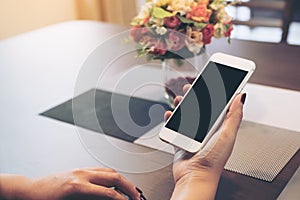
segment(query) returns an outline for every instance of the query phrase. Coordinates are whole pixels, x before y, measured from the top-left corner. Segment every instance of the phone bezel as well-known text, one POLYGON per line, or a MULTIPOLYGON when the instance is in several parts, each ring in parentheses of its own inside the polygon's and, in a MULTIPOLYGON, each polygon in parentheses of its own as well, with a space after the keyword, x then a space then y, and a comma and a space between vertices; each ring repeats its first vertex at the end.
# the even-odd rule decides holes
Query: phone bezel
POLYGON ((194 153, 200 150, 208 141, 213 135, 213 134, 219 126, 223 119, 230 105, 238 93, 240 93, 248 81, 255 70, 256 67, 254 62, 246 59, 226 54, 222 53, 214 53, 210 58, 203 69, 201 71, 192 85, 192 87, 187 91, 182 100, 172 113, 174 113, 185 98, 187 93, 190 91, 194 84, 201 75, 204 70, 208 65, 210 61, 228 66, 230 67, 247 71, 247 74, 244 79, 240 84, 229 101, 226 105, 217 119, 201 143, 184 135, 177 132, 166 127, 167 122, 171 119, 173 115, 166 121, 159 134, 160 139, 175 146, 185 150, 189 152, 194 153))

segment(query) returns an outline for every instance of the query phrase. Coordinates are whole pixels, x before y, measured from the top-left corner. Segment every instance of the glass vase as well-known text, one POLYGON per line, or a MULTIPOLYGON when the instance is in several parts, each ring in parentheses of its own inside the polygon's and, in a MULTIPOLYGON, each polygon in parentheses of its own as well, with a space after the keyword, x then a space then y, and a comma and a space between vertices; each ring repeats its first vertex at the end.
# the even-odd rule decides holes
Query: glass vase
POLYGON ((184 59, 172 58, 162 60, 162 66, 165 91, 164 95, 167 103, 174 109, 174 98, 177 96, 184 96, 183 89, 184 85, 188 84, 192 84, 203 68, 208 61, 209 57, 204 49, 201 53, 192 57, 184 59))

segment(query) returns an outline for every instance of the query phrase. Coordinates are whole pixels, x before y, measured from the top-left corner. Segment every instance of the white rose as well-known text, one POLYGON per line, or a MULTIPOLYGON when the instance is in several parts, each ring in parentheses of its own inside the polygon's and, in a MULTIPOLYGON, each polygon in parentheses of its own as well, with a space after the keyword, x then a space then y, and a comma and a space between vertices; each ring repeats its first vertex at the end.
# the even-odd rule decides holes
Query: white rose
POLYGON ((194 0, 173 0, 170 5, 169 5, 167 9, 174 12, 181 12, 179 13, 184 14, 191 11, 191 6, 194 2, 194 0))
POLYGON ((149 2, 145 4, 141 9, 139 13, 135 18, 135 19, 140 21, 143 22, 146 18, 150 16, 150 10, 151 10, 153 6, 151 2, 149 2))
POLYGON ((167 33, 167 29, 164 27, 156 27, 156 30, 155 30, 157 34, 162 35, 166 34, 167 33))

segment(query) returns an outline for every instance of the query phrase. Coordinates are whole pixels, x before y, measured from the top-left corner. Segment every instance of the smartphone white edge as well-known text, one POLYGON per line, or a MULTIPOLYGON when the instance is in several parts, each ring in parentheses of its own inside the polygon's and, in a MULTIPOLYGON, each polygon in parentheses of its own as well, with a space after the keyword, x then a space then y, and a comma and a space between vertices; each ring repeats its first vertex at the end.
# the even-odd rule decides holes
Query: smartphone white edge
MULTIPOLYGON (((256 66, 254 62, 249 60, 229 55, 222 53, 214 53, 210 58, 195 80, 197 80, 204 70, 210 61, 222 64, 227 66, 247 71, 248 72, 246 76, 237 89, 219 116, 214 124, 201 143, 186 136, 170 129, 165 126, 172 116, 167 120, 159 133, 159 138, 163 141, 171 144, 177 147, 185 150, 191 153, 195 153, 201 149, 209 140, 220 126, 231 104, 236 96, 241 92, 255 70, 256 66)), ((173 112, 179 107, 177 106, 173 112)), ((182 100, 183 101, 186 95, 185 95, 182 100)), ((197 81, 194 81, 193 85, 197 81)), ((189 92, 187 90, 186 94, 189 92)))

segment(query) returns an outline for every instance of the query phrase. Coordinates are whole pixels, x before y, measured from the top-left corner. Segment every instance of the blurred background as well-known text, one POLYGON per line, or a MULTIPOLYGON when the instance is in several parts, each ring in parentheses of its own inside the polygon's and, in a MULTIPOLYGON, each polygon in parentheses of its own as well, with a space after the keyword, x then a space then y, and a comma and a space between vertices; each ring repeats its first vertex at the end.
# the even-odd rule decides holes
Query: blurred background
POLYGON ((135 0, 62 0, 0 0, 0 39, 2 39, 49 25, 72 20, 95 20, 125 25, 129 25, 131 20, 136 14, 137 9, 135 0))
MULTIPOLYGON (((137 14, 141 7, 145 4, 146 0, 0 0, 0 40, 22 33, 43 27, 49 25, 72 20, 94 20, 129 26, 131 19, 137 14)), ((300 1, 294 0, 242 0, 242 5, 231 7, 227 10, 234 19, 235 29, 232 36, 233 38, 271 42, 277 43, 282 42, 286 42, 290 44, 300 45, 300 1)))

